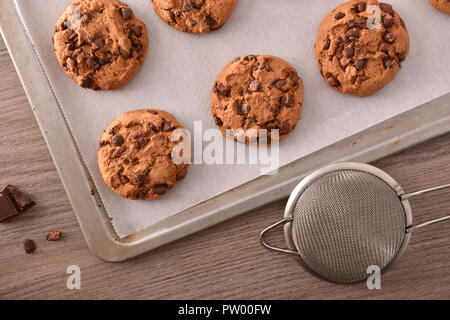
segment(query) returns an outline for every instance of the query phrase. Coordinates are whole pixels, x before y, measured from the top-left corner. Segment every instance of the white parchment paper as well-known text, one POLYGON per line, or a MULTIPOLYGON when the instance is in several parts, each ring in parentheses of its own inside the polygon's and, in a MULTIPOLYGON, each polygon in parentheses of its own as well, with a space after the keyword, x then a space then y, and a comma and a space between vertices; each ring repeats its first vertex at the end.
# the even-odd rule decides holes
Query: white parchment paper
POLYGON ((388 86, 373 96, 366 98, 349 97, 335 92, 327 86, 319 73, 314 56, 314 43, 321 20, 343 0, 239 0, 234 15, 222 29, 205 35, 184 34, 164 24, 154 12, 150 0, 124 0, 148 27, 150 45, 148 58, 138 76, 124 88, 112 92, 84 90, 66 76, 56 61, 51 40, 57 18, 70 0, 16 0, 16 4, 68 121, 81 153, 96 184, 118 235, 124 237, 165 218, 255 178, 261 173, 257 166, 193 165, 184 181, 162 199, 149 202, 125 200, 106 187, 97 167, 97 150, 99 138, 105 127, 120 114, 133 109, 157 106, 170 112, 188 129, 192 131, 194 120, 202 120, 204 128, 215 127, 210 115, 209 96, 216 76, 233 57, 249 54, 269 54, 279 56, 292 64, 303 78, 305 87, 305 100, 303 117, 298 127, 280 146, 280 160, 282 165, 302 157, 385 120, 442 95, 450 91, 450 17, 435 10, 427 0, 389 0, 406 22, 411 38, 411 52, 396 79, 388 86))

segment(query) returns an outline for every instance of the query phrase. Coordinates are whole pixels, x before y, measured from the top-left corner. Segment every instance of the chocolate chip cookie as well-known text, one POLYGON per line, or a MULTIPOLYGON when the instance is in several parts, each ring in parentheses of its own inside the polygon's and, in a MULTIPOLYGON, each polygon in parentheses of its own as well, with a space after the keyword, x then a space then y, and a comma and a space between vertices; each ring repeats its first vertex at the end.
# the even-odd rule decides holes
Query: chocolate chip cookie
POLYGON ((183 163, 175 164, 171 156, 172 150, 179 143, 172 141, 171 136, 174 130, 183 128, 173 116, 164 111, 153 109, 143 109, 125 113, 116 118, 106 129, 101 137, 98 153, 98 163, 100 171, 106 183, 117 193, 123 197, 134 200, 153 200, 165 194, 179 183, 186 176, 188 165, 183 163))
POLYGON ((328 84, 334 89, 345 94, 360 96, 368 96, 373 94, 389 83, 394 79, 401 67, 401 63, 405 60, 409 52, 410 42, 408 32, 404 22, 390 4, 381 3, 376 0, 363 1, 359 0, 354 0, 343 4, 336 8, 325 18, 320 27, 315 47, 317 61, 322 75, 328 84))
POLYGON ((438 10, 442 12, 450 15, 450 0, 430 0, 430 3, 438 10))
POLYGON ((57 21, 53 38, 54 50, 58 61, 67 75, 83 88, 110 90, 120 88, 134 78, 145 61, 148 49, 147 29, 144 23, 135 17, 131 9, 117 0, 75 0, 66 8, 57 21))
POLYGON ((163 21, 179 30, 189 33, 205 33, 222 27, 232 15, 237 2, 237 0, 152 0, 155 11, 163 21))
MULTIPOLYGON (((254 129, 256 139, 262 138, 263 132, 259 129, 267 129, 268 144, 271 144, 272 129, 279 129, 279 137, 280 141, 289 135, 295 128, 301 117, 303 101, 303 83, 296 70, 286 62, 277 57, 264 55, 248 55, 248 56, 236 58, 223 69, 216 79, 211 97, 211 109, 214 122, 220 129, 225 137, 229 136, 226 129, 231 129, 234 139, 239 141, 244 142, 239 136, 242 132, 246 132, 250 129, 254 129)), ((249 144, 251 133, 245 137, 245 142, 249 144)))

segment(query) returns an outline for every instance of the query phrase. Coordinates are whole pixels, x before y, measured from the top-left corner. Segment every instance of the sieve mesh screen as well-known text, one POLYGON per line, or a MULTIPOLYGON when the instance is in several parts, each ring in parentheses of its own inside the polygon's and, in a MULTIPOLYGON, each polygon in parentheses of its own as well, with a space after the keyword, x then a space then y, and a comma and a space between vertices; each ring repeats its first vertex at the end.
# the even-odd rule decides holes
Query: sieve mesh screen
POLYGON ((294 208, 292 226, 292 235, 294 243, 303 261, 315 272, 325 278, 338 283, 351 283, 361 281, 368 277, 367 268, 371 265, 377 265, 383 270, 396 255, 405 237, 406 223, 405 213, 400 199, 396 192, 383 180, 369 173, 357 170, 339 170, 323 176, 314 181, 301 195, 294 208))

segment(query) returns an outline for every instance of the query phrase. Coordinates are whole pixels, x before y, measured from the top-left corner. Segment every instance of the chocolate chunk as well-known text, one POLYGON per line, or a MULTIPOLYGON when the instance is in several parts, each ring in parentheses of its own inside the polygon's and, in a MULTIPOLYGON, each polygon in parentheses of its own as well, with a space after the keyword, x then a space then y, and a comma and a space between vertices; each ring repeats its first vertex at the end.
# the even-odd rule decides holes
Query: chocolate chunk
POLYGON ((238 114, 242 115, 246 115, 251 111, 251 107, 247 104, 246 105, 245 103, 241 105, 238 109, 238 114))
POLYGON ((254 80, 250 83, 249 88, 249 89, 251 92, 255 92, 261 90, 262 87, 259 81, 258 80, 254 80))
POLYGON ((385 69, 386 69, 392 66, 394 61, 394 60, 388 57, 388 58, 383 59, 383 64, 385 69))
POLYGON ((383 37, 383 40, 388 43, 393 43, 395 41, 395 37, 393 33, 392 32, 388 32, 390 33, 386 33, 383 37))
POLYGON ((91 54, 86 61, 87 67, 89 69, 94 70, 98 69, 99 65, 99 63, 97 57, 93 54, 91 54))
POLYGON ((194 4, 193 4, 196 9, 200 9, 203 5, 204 4, 204 0, 194 0, 194 4))
POLYGON ((131 53, 131 48, 130 51, 123 50, 122 48, 119 48, 119 51, 122 56, 127 59, 130 58, 131 58, 132 54, 131 53))
POLYGON ((214 29, 216 22, 210 15, 207 15, 205 20, 206 22, 206 23, 211 30, 214 29))
POLYGON ((276 80, 273 84, 277 89, 282 90, 284 89, 282 88, 286 85, 287 81, 283 79, 279 79, 281 80, 276 80))
POLYGON ((36 250, 36 246, 33 240, 27 239, 25 239, 22 244, 23 247, 26 253, 29 254, 36 250))
POLYGON ((132 25, 131 30, 137 37, 140 37, 142 33, 142 27, 140 26, 133 26, 132 25))
POLYGON ((272 67, 268 64, 265 64, 264 67, 267 72, 272 72, 273 71, 272 67))
POLYGON ((126 150, 125 147, 121 147, 116 149, 112 152, 112 153, 110 157, 111 159, 115 159, 120 157, 126 150))
POLYGON ((152 123, 149 122, 148 125, 149 129, 155 132, 158 132, 159 131, 157 127, 152 123))
POLYGON ((101 56, 98 60, 100 65, 104 65, 107 64, 111 62, 110 59, 107 55, 103 54, 101 54, 101 56))
POLYGON ((87 78, 82 79, 80 86, 84 88, 89 88, 91 87, 93 83, 92 79, 89 78, 89 77, 85 77, 87 78))
POLYGON ((392 5, 385 3, 380 3, 380 9, 385 12, 393 16, 394 16, 394 11, 392 5))
POLYGON ((120 135, 116 135, 112 137, 112 141, 115 146, 119 146, 123 145, 124 141, 124 138, 120 135))
POLYGON ((402 53, 397 53, 398 60, 401 62, 405 60, 406 58, 406 51, 402 53))
POLYGON ((72 41, 67 43, 66 44, 66 48, 71 51, 73 51, 75 49, 75 45, 72 41))
POLYGON ((194 26, 198 24, 196 21, 191 18, 189 18, 190 25, 193 27, 194 26))
POLYGON ((75 49, 72 55, 73 58, 76 58, 78 55, 82 53, 82 49, 80 48, 76 49, 75 49))
POLYGON ((130 180, 127 176, 120 174, 119 177, 122 184, 128 184, 126 183, 130 182, 130 180))
POLYGON ((366 63, 365 59, 357 59, 354 64, 356 69, 359 71, 363 70, 366 64, 366 63))
POLYGON ((155 115, 159 114, 158 113, 157 111, 153 110, 148 110, 148 113, 155 115))
POLYGON ((362 76, 358 76, 356 80, 356 83, 359 85, 368 79, 369 78, 363 75, 362 76))
POLYGON ((168 185, 166 184, 158 184, 153 187, 153 192, 158 195, 161 195, 167 192, 168 188, 168 185))
POLYGON ((263 126, 268 130, 271 130, 278 129, 278 127, 275 121, 271 121, 267 123, 263 126))
POLYGON ((231 86, 225 86, 222 84, 220 84, 220 85, 216 87, 219 94, 223 96, 229 96, 231 92, 231 86))
POLYGON ((141 56, 143 55, 143 47, 142 42, 138 40, 132 39, 131 42, 132 42, 132 46, 137 49, 138 49, 138 55, 141 56))
POLYGON ((18 214, 34 206, 35 204, 31 199, 31 198, 26 195, 18 190, 12 185, 7 185, 0 193, 0 222, 4 221, 9 218, 18 214))
POLYGON ((348 58, 352 58, 354 55, 354 49, 351 47, 347 47, 343 50, 345 51, 343 52, 345 57, 348 58))
POLYGON ((323 50, 327 50, 329 49, 331 44, 331 41, 328 37, 325 41, 324 45, 322 49, 323 50))
POLYGON ((58 230, 54 231, 52 231, 48 234, 46 238, 48 242, 49 241, 56 241, 60 239, 62 232, 58 230))
POLYGON ((139 187, 143 187, 145 185, 149 182, 149 176, 146 174, 138 173, 137 175, 136 173, 136 178, 139 187))
POLYGON ((383 43, 379 46, 378 50, 382 52, 384 52, 388 51, 389 48, 388 47, 385 43, 383 43))
POLYGON ((134 140, 134 145, 136 149, 141 149, 145 147, 149 141, 149 139, 147 138, 142 137, 138 138, 135 142, 134 140))
POLYGON ((176 177, 177 181, 184 179, 187 174, 188 171, 186 167, 184 168, 179 172, 178 172, 176 177))
POLYGON ((170 18, 170 23, 175 23, 173 24, 177 23, 175 14, 174 13, 171 9, 168 9, 169 14, 170 18))
POLYGON ((167 132, 173 130, 174 128, 171 123, 170 121, 164 120, 162 124, 162 130, 163 132, 167 132))
POLYGON ((279 129, 279 134, 282 135, 287 134, 291 131, 291 127, 289 121, 284 121, 280 124, 279 129))
POLYGON ((125 8, 120 8, 119 11, 121 15, 124 20, 129 20, 132 16, 132 10, 129 8, 127 8, 123 7, 125 8))
POLYGON ((273 113, 277 113, 279 111, 279 107, 281 106, 277 105, 270 105, 269 107, 269 111, 271 111, 273 113))
POLYGON ((361 37, 360 36, 360 34, 359 30, 355 29, 351 29, 349 30, 348 30, 345 36, 348 38, 352 37, 357 38, 361 37))
POLYGON ((89 14, 84 14, 81 18, 80 22, 81 22, 82 25, 85 25, 89 23, 90 19, 90 18, 89 14))
POLYGON ((215 124, 218 126, 222 126, 223 124, 223 122, 219 117, 215 116, 214 119, 215 124))
POLYGON ((99 49, 100 47, 100 49, 104 47, 105 43, 106 42, 102 39, 98 38, 99 39, 95 39, 92 41, 99 49))
POLYGON ((386 29, 389 29, 394 23, 394 18, 391 18, 384 16, 382 19, 383 24, 386 29))
POLYGON ((366 10, 366 4, 365 2, 361 2, 357 4, 356 8, 359 14, 360 13, 365 12, 366 10))
POLYGON ((331 75, 329 77, 329 82, 331 86, 335 87, 339 87, 341 85, 339 80, 335 76, 331 75))
POLYGON ((182 11, 184 12, 189 11, 193 9, 193 5, 190 0, 183 0, 182 11))
POLYGON ((7 193, 1 192, 0 195, 0 222, 1 222, 9 218, 18 214, 19 213, 14 205, 13 201, 11 199, 7 193))
POLYGON ((350 29, 354 28, 363 29, 367 29, 367 24, 362 22, 356 22, 352 20, 349 20, 348 23, 348 25, 350 29))
POLYGON ((339 20, 345 17, 345 14, 342 12, 337 12, 334 17, 335 17, 336 20, 339 20))
POLYGON ((342 56, 342 58, 340 60, 340 64, 342 68, 344 68, 348 65, 349 65, 351 61, 352 60, 344 56, 342 56))
POLYGON ((293 106, 294 102, 294 98, 292 94, 291 94, 286 97, 287 96, 282 96, 280 99, 280 104, 283 106, 289 107, 293 106))

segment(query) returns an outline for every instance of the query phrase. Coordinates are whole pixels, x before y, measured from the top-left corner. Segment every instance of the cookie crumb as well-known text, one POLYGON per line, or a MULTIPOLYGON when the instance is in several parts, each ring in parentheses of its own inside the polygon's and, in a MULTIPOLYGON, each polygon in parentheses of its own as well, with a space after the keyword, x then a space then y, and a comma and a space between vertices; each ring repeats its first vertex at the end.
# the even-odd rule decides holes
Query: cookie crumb
POLYGON ((48 242, 49 241, 56 241, 60 239, 62 232, 58 230, 54 231, 53 231, 48 234, 46 238, 48 242))

